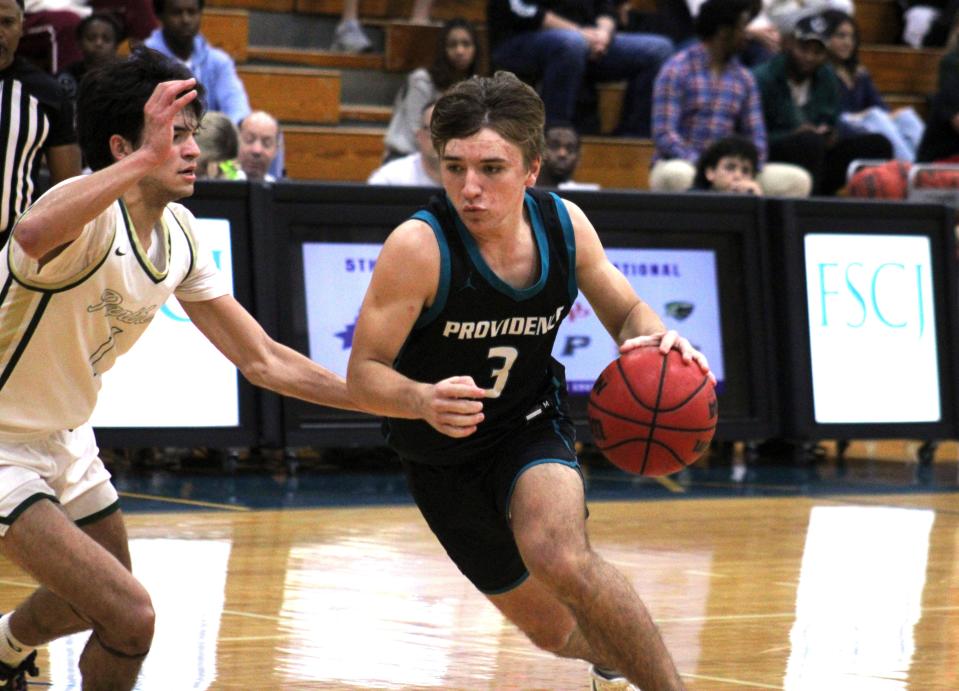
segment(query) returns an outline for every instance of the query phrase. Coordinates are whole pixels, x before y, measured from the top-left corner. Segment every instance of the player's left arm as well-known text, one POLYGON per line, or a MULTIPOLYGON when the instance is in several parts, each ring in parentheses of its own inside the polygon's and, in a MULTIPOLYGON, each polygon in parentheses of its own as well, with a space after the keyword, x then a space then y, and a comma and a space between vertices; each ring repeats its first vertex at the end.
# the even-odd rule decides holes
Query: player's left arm
POLYGON ((349 397, 344 379, 294 350, 275 341, 232 295, 223 295, 210 300, 192 301, 180 300, 183 309, 197 327, 240 371, 252 384, 272 390, 278 393, 322 405, 351 410, 361 410, 349 397))
POLYGON ((711 375, 707 359, 676 331, 667 329, 655 310, 638 296, 632 286, 619 270, 610 262, 594 227, 580 208, 571 202, 564 200, 572 221, 576 251, 576 275, 578 286, 609 333, 620 346, 620 352, 624 353, 637 347, 658 345, 661 352, 665 353, 674 348, 678 350, 686 362, 696 361, 704 372, 711 375))

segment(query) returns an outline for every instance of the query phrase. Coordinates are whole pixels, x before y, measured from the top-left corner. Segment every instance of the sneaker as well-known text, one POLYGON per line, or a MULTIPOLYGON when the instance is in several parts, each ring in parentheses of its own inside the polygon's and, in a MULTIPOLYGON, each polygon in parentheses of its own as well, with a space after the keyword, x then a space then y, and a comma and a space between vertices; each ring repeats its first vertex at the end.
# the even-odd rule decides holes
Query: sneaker
POLYGON ((32 677, 38 676, 39 671, 35 664, 35 660, 37 655, 37 651, 33 651, 30 655, 23 660, 16 668, 12 667, 0 661, 0 691, 27 691, 28 684, 26 680, 27 673, 32 677))
POLYGON ((357 20, 347 20, 340 23, 335 30, 333 42, 330 49, 337 52, 356 53, 365 52, 371 50, 372 44, 357 20))
POLYGON ((599 673, 594 666, 590 666, 591 691, 639 691, 636 687, 629 682, 625 677, 617 676, 611 678, 599 673))

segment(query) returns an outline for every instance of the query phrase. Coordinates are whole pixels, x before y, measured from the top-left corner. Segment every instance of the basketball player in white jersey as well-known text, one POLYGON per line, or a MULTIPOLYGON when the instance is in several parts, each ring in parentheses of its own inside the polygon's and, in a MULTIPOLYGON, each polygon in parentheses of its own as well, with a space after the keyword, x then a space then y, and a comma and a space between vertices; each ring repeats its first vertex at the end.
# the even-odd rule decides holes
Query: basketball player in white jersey
MULTIPOLYGON (((94 408, 102 374, 133 344, 172 292, 193 322, 254 384, 323 405, 352 408, 343 379, 273 340, 227 291, 189 211, 172 201, 192 194, 199 148, 193 138, 202 116, 201 89, 184 66, 144 49, 87 76, 77 100, 81 146, 94 174, 65 181, 38 200, 16 225, 0 263, 0 551, 42 584, 24 603, 0 619, 0 689, 26 689, 25 674, 36 675, 35 648, 63 635, 93 629, 79 662, 84 689, 131 690, 152 640, 155 615, 148 592, 132 575, 126 534, 116 492, 100 459, 88 419, 94 408)), ((163 387, 163 381, 144 381, 144 386, 163 387)))

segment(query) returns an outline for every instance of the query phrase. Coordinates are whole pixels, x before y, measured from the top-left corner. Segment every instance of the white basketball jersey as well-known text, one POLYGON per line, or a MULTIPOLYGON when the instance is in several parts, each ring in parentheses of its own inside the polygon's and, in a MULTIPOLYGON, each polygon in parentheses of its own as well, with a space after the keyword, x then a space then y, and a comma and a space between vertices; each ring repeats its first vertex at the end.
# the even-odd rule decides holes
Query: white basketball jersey
MULTIPOLYGON (((89 420, 95 405, 103 373, 112 367, 117 357, 130 349, 172 293, 181 301, 206 301, 230 293, 215 266, 210 252, 201 250, 193 231, 194 216, 179 204, 169 204, 162 215, 159 237, 165 262, 155 267, 140 243, 123 204, 118 200, 84 228, 81 235, 53 260, 42 266, 23 252, 11 235, 0 263, 0 440, 19 441, 43 437, 54 431, 74 428, 89 420)), ((143 386, 163 386, 162 382, 144 379, 143 386)))

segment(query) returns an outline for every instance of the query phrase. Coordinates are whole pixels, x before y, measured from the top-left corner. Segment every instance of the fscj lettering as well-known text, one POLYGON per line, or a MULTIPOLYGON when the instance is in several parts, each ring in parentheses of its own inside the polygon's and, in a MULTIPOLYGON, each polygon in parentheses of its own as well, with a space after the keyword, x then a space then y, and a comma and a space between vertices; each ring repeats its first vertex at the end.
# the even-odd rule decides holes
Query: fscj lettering
POLYGON ((923 336, 925 324, 924 294, 923 290, 924 266, 920 264, 909 265, 893 262, 882 263, 874 267, 858 262, 851 262, 843 265, 833 262, 818 263, 818 273, 821 315, 821 326, 827 328, 834 326, 837 319, 836 312, 840 307, 835 302, 840 301, 846 327, 854 329, 862 328, 873 318, 886 328, 905 329, 912 323, 918 329, 918 338, 923 336))
POLYGON ((519 336, 535 336, 545 334, 557 327, 562 318, 563 307, 561 306, 552 314, 548 316, 538 316, 516 317, 494 321, 488 320, 458 322, 460 321, 447 321, 443 330, 443 336, 449 338, 455 338, 459 340, 493 338, 506 335, 519 336))

